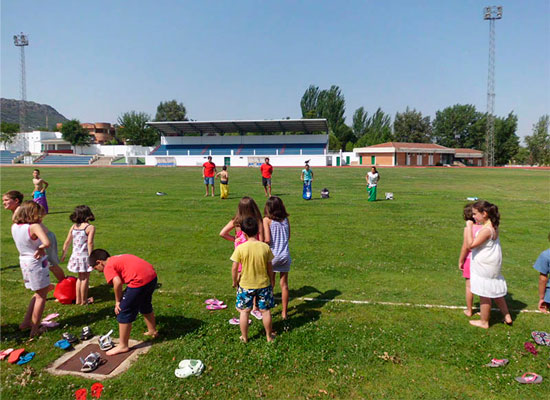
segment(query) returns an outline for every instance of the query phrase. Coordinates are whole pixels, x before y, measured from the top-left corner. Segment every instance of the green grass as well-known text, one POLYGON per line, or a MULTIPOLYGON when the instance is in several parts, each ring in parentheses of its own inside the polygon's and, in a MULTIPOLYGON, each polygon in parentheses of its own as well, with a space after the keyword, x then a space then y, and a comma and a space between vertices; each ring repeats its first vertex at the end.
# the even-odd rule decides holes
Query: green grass
MULTIPOLYGON (((231 169, 230 199, 204 198, 200 168, 42 168, 42 175, 50 184, 48 195, 51 212, 44 223, 56 233, 60 247, 70 227, 69 214, 76 205, 89 204, 96 216, 96 245, 116 254, 133 253, 155 264, 162 286, 153 297, 161 337, 149 352, 120 377, 105 381, 104 399, 253 398, 310 398, 543 399, 550 393, 550 348, 542 348, 536 358, 523 350, 523 343, 530 340, 530 330, 550 330, 550 317, 540 314, 514 312, 514 327, 503 326, 498 312, 492 312, 492 327, 487 331, 471 327, 461 310, 432 309, 383 305, 301 301, 299 297, 454 305, 463 305, 464 282, 456 265, 462 238, 462 208, 467 196, 477 196, 498 204, 501 214, 501 240, 504 254, 503 271, 509 287, 508 303, 513 310, 537 308, 537 274, 531 267, 538 254, 548 246, 550 171, 538 170, 414 168, 382 169, 379 193, 393 192, 396 200, 367 203, 363 168, 315 168, 314 201, 302 201, 298 168, 280 168, 275 170, 273 193, 284 198, 292 225, 291 253, 293 260, 289 282, 291 290, 290 320, 282 322, 279 307, 274 309, 274 329, 279 333, 275 343, 267 345, 260 322, 253 320, 249 345, 240 344, 238 328, 226 323, 235 313, 231 306, 225 311, 207 312, 202 301, 215 296, 233 305, 229 258, 233 245, 217 236, 220 230, 234 214, 240 196, 254 196, 263 210, 264 198, 258 169, 231 169), (183 358, 201 358, 207 368, 201 377, 178 380, 172 372, 183 358), (513 378, 529 371, 537 372, 546 379, 541 385, 518 385, 513 378), (481 367, 492 358, 510 358, 507 368, 492 369, 481 367), (318 193, 324 186, 331 190, 331 199, 321 200, 318 193), (155 196, 156 191, 167 192, 167 196, 155 196)), ((17 253, 10 234, 10 212, 1 214, 1 300, 2 348, 21 346, 38 353, 26 371, 21 367, 1 363, 1 397, 8 399, 71 399, 76 388, 89 387, 93 381, 80 378, 51 376, 43 369, 63 353, 52 346, 64 330, 77 334, 87 324, 98 334, 115 327, 114 296, 100 274, 93 272, 90 293, 97 301, 89 307, 64 306, 49 300, 45 312, 59 312, 62 326, 31 342, 17 330, 32 292, 23 288, 17 253)), ((2 192, 13 189, 31 193, 31 168, 2 168, 2 192)), ((146 326, 139 317, 131 335, 139 340, 146 326)))

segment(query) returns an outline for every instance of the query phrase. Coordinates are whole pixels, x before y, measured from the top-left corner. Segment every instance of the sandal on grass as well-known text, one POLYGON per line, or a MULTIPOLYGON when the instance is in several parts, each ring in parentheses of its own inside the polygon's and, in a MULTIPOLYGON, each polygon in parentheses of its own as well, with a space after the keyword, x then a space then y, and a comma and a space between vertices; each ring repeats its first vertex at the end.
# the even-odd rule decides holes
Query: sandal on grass
POLYGON ((543 378, 539 375, 531 372, 527 372, 520 377, 516 377, 515 380, 523 384, 538 384, 542 382, 543 378))
POLYGON ((94 336, 90 327, 88 326, 86 326, 82 328, 82 332, 80 338, 82 340, 88 340, 92 338, 94 336))
POLYGON ((550 346, 550 334, 540 331, 533 331, 531 334, 532 338, 534 339, 535 343, 539 345, 550 346))
POLYGON ((94 371, 98 367, 101 360, 100 354, 96 352, 93 352, 88 355, 85 359, 80 358, 80 360, 82 364, 82 366, 80 370, 82 372, 86 372, 86 373, 94 371))
POLYGON ((59 326, 60 325, 58 322, 50 320, 46 320, 41 322, 41 326, 48 328, 54 328, 59 326))
POLYGON ((256 319, 261 320, 262 320, 263 316, 261 312, 258 310, 253 310, 252 312, 251 310, 251 315, 255 317, 256 319))
POLYGON ((99 346, 102 351, 106 351, 111 349, 115 346, 114 345, 110 336, 113 332, 113 330, 111 330, 105 335, 100 337, 98 341, 99 341, 99 346))
POLYGON ((531 342, 525 342, 524 345, 525 350, 526 350, 534 355, 537 355, 538 353, 538 352, 535 347, 531 342))
POLYGON ((227 305, 223 304, 210 304, 206 306, 207 311, 208 310, 217 310, 226 309, 227 307, 227 305))
POLYGON ((10 353, 14 351, 14 349, 13 348, 9 348, 0 352, 0 360, 4 360, 10 353))
POLYGON ((68 332, 64 332, 62 335, 62 338, 66 340, 70 343, 74 343, 78 342, 78 340, 75 336, 68 332))
POLYGON ((8 358, 8 362, 12 364, 15 364, 25 352, 25 348, 21 348, 19 349, 14 350, 9 354, 8 358))
POLYGON ((58 317, 59 317, 59 313, 52 313, 43 318, 42 322, 50 321, 58 317))
POLYGON ((99 399, 101 396, 104 386, 99 382, 95 382, 97 383, 92 384, 91 389, 91 394, 93 398, 95 398, 99 399))
POLYGON ((87 389, 85 388, 81 388, 75 391, 75 399, 78 400, 87 400, 87 389))
POLYGON ((220 305, 224 304, 224 301, 219 300, 214 298, 209 299, 205 300, 205 304, 209 305, 213 304, 216 305, 220 305))
POLYGON ((37 354, 34 352, 30 352, 21 357, 17 362, 18 365, 22 365, 27 363, 31 361, 34 357, 37 354))
POLYGON ((181 361, 178 366, 179 368, 175 370, 176 377, 181 378, 186 378, 193 375, 198 376, 203 372, 204 368, 204 364, 199 360, 195 360, 187 359, 181 361))
MULTIPOLYGON (((240 319, 238 318, 233 318, 229 320, 229 324, 234 325, 240 325, 240 319)), ((249 319, 248 322, 249 326, 252 322, 252 320, 249 319)))
POLYGON ((63 350, 66 350, 71 347, 71 343, 67 340, 66 339, 62 339, 56 342, 55 342, 54 346, 59 348, 63 350))
POLYGON ((506 365, 510 362, 509 361, 508 359, 492 359, 490 363, 486 364, 485 365, 485 366, 490 367, 501 367, 506 365))

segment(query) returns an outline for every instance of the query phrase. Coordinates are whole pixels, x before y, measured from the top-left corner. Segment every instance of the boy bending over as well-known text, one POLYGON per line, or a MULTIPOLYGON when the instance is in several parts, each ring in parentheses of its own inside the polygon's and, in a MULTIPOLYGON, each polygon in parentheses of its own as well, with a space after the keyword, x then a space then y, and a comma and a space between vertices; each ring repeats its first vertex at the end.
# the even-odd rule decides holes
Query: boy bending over
POLYGON ((144 334, 155 338, 158 334, 152 304, 152 295, 157 285, 157 275, 152 265, 139 257, 129 254, 110 256, 106 250, 100 249, 94 249, 89 257, 89 264, 98 271, 103 273, 108 284, 112 284, 115 292, 115 306, 114 310, 119 324, 119 342, 117 346, 105 353, 109 356, 129 351, 129 341, 132 325, 139 311, 143 315, 148 329, 144 334), (123 284, 128 285, 123 293, 123 284))
POLYGON ((240 312, 240 319, 241 341, 248 343, 248 326, 249 316, 256 297, 259 310, 262 314, 262 320, 266 333, 267 341, 271 342, 274 338, 272 331, 272 321, 270 309, 274 306, 273 293, 274 278, 272 272, 272 263, 273 255, 269 246, 265 243, 258 241, 256 237, 259 227, 256 219, 250 217, 243 220, 241 227, 247 241, 236 248, 231 257, 233 264, 232 269, 233 287, 238 288, 236 298, 236 307, 240 312), (238 267, 240 262, 242 266, 240 282, 238 276, 238 267))
MULTIPOLYGON (((542 312, 546 313, 550 313, 549 304, 550 306, 550 282, 549 278, 550 272, 550 248, 541 253, 533 266, 539 273, 539 279, 538 292, 539 296, 538 309, 542 312)), ((548 238, 550 241, 550 234, 548 238)))

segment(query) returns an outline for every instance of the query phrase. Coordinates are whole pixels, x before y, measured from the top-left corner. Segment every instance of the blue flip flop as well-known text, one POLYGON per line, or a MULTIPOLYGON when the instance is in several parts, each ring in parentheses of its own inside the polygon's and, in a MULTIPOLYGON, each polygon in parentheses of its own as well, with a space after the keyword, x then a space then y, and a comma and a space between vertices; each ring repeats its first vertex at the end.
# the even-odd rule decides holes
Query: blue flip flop
POLYGON ((55 342, 54 346, 64 350, 69 349, 67 348, 71 347, 71 343, 68 340, 64 339, 58 340, 60 341, 55 342))
POLYGON ((34 352, 30 352, 21 357, 17 363, 18 365, 22 365, 27 363, 31 361, 34 357, 36 353, 34 352))

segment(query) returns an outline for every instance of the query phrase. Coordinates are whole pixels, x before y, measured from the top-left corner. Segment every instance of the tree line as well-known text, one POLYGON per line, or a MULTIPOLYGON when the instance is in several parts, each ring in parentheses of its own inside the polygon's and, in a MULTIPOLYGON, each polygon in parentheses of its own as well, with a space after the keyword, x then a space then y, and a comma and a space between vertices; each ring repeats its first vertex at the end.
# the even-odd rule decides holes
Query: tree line
MULTIPOLYGON (((326 118, 329 130, 329 149, 336 151, 351 151, 356 147, 365 147, 390 141, 401 142, 433 143, 452 148, 467 148, 485 151, 487 114, 476 110, 475 106, 458 104, 437 111, 433 120, 415 109, 406 108, 404 112, 397 112, 393 119, 380 108, 370 115, 363 106, 356 109, 350 125, 346 124, 345 112, 346 108, 344 96, 338 86, 334 85, 327 89, 321 90, 318 86, 310 85, 305 91, 300 101, 302 118, 326 118)), ((522 147, 517 133, 517 116, 512 111, 505 117, 495 116, 495 165, 502 165, 512 162, 519 164, 542 165, 550 165, 550 138, 549 131, 550 119, 549 115, 543 115, 533 127, 532 135, 525 137, 526 146, 522 147)), ((110 144, 130 144, 146 146, 153 146, 159 142, 161 133, 146 124, 152 117, 144 112, 130 111, 122 114, 118 117, 116 128, 116 136, 110 144)), ((158 105, 154 121, 189 121, 186 108, 181 102, 171 100, 162 102, 158 105)), ((63 123, 61 131, 64 139, 75 146, 84 146, 90 144, 91 138, 86 129, 82 128, 78 120, 73 120, 63 123)), ((13 141, 19 129, 18 125, 2 122, 0 141, 7 144, 13 141)))

